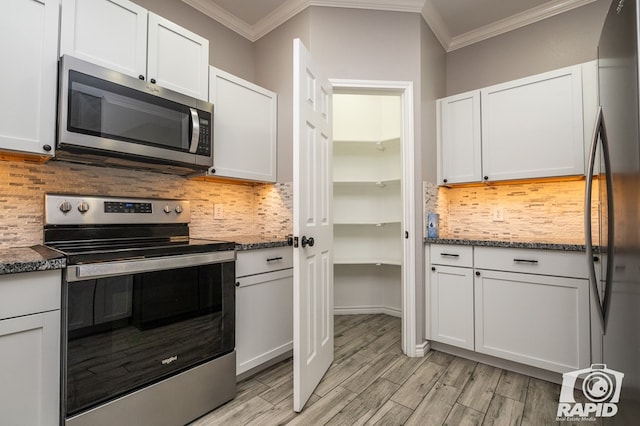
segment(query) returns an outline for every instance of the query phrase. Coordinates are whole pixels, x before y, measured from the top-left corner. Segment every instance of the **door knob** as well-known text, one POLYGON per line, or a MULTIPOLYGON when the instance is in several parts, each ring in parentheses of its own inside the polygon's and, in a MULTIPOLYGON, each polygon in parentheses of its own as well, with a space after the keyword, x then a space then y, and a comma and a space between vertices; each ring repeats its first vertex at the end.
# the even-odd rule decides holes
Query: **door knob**
POLYGON ((303 236, 301 240, 301 244, 303 248, 307 246, 313 247, 315 243, 314 238, 312 237, 307 238, 306 236, 303 236))

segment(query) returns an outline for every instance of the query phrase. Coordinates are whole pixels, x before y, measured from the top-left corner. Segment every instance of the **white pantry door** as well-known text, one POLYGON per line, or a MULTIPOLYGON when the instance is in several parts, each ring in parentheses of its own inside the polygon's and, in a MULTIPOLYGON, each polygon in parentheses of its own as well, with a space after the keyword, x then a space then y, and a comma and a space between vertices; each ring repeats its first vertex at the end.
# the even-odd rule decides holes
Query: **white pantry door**
POLYGON ((320 74, 309 53, 299 39, 294 39, 293 151, 294 192, 294 277, 294 411, 300 412, 332 362, 334 355, 333 316, 333 279, 332 158, 332 138, 331 109, 332 87, 328 80, 320 74))

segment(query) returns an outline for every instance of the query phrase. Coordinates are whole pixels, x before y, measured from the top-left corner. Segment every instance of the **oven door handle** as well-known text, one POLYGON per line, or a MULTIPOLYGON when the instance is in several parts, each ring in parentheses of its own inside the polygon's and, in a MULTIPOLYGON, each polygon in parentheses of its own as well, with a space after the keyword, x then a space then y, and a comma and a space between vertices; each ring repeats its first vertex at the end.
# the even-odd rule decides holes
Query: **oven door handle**
POLYGON ((235 251, 229 250, 225 251, 161 257, 118 261, 80 265, 74 265, 66 267, 66 282, 72 282, 123 275, 189 267, 211 264, 235 261, 236 257, 235 251))

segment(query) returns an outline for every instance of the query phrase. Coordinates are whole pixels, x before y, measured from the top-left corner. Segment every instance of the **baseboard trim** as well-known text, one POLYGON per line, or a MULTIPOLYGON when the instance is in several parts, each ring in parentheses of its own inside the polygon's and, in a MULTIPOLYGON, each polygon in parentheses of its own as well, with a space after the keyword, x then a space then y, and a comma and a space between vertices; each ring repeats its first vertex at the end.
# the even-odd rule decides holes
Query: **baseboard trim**
POLYGON ((396 317, 402 317, 402 310, 390 307, 378 306, 354 306, 352 307, 334 307, 334 315, 350 315, 373 314, 384 314, 396 317))
POLYGON ((423 357, 430 351, 431 347, 430 342, 426 341, 421 344, 417 344, 415 352, 416 357, 423 357))

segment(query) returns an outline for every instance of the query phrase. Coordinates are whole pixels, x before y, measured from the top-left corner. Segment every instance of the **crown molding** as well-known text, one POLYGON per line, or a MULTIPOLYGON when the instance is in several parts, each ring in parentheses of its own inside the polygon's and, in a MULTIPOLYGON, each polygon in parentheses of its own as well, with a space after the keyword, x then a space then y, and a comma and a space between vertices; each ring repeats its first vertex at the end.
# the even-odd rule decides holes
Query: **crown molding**
POLYGON ((391 2, 387 0, 288 0, 254 25, 250 25, 235 16, 211 1, 207 0, 181 0, 185 3, 251 41, 254 42, 310 6, 350 8, 376 10, 419 13, 423 9, 424 0, 395 0, 391 2))
POLYGON ((388 0, 288 0, 254 25, 250 25, 225 10, 210 0, 181 0, 185 3, 253 42, 259 39, 310 6, 363 9, 402 12, 420 13, 447 52, 455 50, 528 25, 591 3, 597 0, 552 0, 539 6, 471 31, 455 36, 451 35, 441 16, 429 0, 396 0, 392 2, 388 0))
POLYGON ((442 19, 433 7, 429 8, 427 6, 431 6, 430 2, 427 0, 423 12, 423 16, 447 52, 449 52, 508 32, 543 20, 591 3, 597 0, 553 0, 536 7, 468 32, 455 36, 451 37, 446 30, 446 25, 443 29, 438 26, 442 19), (425 16, 426 13, 432 16, 425 16))
POLYGON ((431 29, 442 46, 448 51, 447 48, 452 43, 452 37, 440 14, 433 5, 430 0, 425 0, 421 14, 426 23, 431 29))

